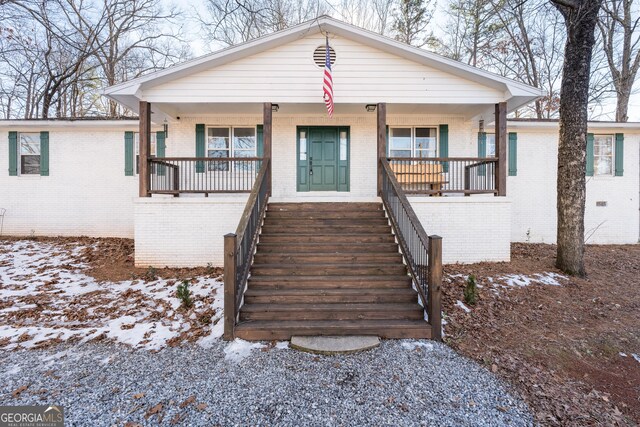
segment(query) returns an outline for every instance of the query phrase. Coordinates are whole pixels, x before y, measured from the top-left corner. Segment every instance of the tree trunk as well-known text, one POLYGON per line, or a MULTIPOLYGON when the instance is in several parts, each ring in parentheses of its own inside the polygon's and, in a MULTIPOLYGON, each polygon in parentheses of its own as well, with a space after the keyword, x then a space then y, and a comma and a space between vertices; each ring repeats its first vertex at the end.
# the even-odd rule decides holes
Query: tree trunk
POLYGON ((584 262, 584 220, 586 189, 586 146, 588 111, 590 68, 592 53, 595 42, 594 33, 602 0, 562 1, 553 1, 564 17, 567 30, 567 38, 560 98, 560 109, 557 190, 557 267, 568 274, 586 276, 584 262))
POLYGON ((629 89, 617 94, 616 117, 616 122, 628 122, 628 107, 630 99, 631 88, 627 88, 629 89))

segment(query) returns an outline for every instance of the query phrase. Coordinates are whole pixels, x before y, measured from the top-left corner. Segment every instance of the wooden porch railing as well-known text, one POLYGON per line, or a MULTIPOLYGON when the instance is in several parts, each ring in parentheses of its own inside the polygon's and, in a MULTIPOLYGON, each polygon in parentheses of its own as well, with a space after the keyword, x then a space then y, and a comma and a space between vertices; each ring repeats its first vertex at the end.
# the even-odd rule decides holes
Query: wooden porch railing
POLYGON ((432 328, 432 338, 436 340, 442 340, 441 301, 440 295, 442 280, 442 238, 436 235, 428 236, 405 195, 402 187, 398 181, 394 172, 386 159, 380 158, 381 197, 408 268, 412 276, 420 298, 427 313, 429 322, 432 328))
POLYGON ((235 234, 231 233, 224 236, 224 339, 229 340, 234 339, 234 330, 246 287, 250 269, 258 240, 261 225, 263 221, 270 192, 270 160, 265 158, 260 169, 235 234))
POLYGON ((149 180, 150 194, 170 194, 177 196, 182 193, 201 193, 207 195, 211 193, 247 193, 251 192, 263 161, 262 157, 228 158, 170 157, 166 158, 149 158, 149 180))
POLYGON ((393 157, 387 159, 392 172, 406 194, 442 195, 444 193, 458 193, 468 196, 474 194, 499 194, 496 185, 496 176, 498 159, 494 158, 442 157, 434 158, 417 158, 393 157))

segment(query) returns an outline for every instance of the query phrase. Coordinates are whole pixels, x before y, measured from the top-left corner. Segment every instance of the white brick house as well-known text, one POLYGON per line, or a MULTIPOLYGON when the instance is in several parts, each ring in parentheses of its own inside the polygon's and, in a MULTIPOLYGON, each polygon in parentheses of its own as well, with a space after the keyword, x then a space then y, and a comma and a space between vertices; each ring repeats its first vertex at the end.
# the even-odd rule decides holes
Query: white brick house
MULTIPOLYGON (((243 160, 269 155, 271 163, 271 198, 273 202, 322 201, 366 202, 378 200, 379 120, 384 123, 386 157, 411 157, 423 170, 408 169, 406 185, 408 199, 427 233, 443 236, 443 262, 501 261, 510 259, 510 241, 555 242, 555 186, 558 131, 556 122, 509 121, 494 139, 494 111, 511 112, 540 96, 539 90, 326 18, 321 19, 112 87, 105 94, 141 115, 141 120, 64 120, 0 121, 0 162, 4 167, 0 177, 0 208, 6 208, 2 232, 6 235, 75 235, 135 237, 137 265, 172 266, 223 265, 223 235, 237 229, 261 160, 243 160), (326 32, 336 58, 333 65, 335 114, 329 119, 322 98, 322 67, 314 63, 314 54, 323 53, 326 32), (151 130, 150 153, 157 161, 146 162, 144 133, 148 125, 151 130), (313 163, 312 145, 326 155, 313 163), (237 160, 203 162, 195 158, 222 158, 237 160), (144 108, 150 108, 152 125, 145 120, 144 108), (500 161, 481 163, 496 153, 500 161), (149 164, 149 175, 139 175, 149 164), (138 147, 143 155, 136 163, 138 147)), ((589 243, 637 243, 639 235, 639 176, 640 124, 590 123, 590 166, 587 193, 586 229, 589 243)))

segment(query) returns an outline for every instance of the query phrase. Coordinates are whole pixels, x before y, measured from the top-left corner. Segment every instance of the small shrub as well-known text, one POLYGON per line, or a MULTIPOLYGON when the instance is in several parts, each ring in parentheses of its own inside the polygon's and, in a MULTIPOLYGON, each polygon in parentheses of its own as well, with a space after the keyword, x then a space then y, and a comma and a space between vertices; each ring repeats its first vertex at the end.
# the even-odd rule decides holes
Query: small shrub
POLYGON ((215 272, 215 268, 214 268, 212 263, 207 263, 206 268, 206 273, 207 275, 211 275, 215 272))
POLYGON ((475 305, 477 301, 478 297, 477 281, 475 275, 471 274, 467 280, 466 286, 464 290, 464 299, 467 304, 471 305, 475 305))
POLYGON ((187 308, 191 307, 193 305, 193 301, 191 296, 191 292, 189 289, 189 284, 188 280, 183 280, 183 282, 177 286, 177 293, 176 291, 177 296, 181 301, 182 305, 187 308))
POLYGON ((144 279, 147 281, 155 281, 157 278, 157 270, 153 267, 149 266, 147 270, 144 275, 144 279))

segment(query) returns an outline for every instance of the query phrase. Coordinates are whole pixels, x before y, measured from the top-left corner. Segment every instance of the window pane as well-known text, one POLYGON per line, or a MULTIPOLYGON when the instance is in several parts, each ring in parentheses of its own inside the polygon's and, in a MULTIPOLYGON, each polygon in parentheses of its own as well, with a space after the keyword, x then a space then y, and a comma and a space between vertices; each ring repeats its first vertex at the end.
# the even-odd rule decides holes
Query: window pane
POLYGON ((234 150, 253 150, 253 155, 249 157, 255 156, 256 145, 256 141, 255 128, 233 128, 234 135, 233 146, 234 150))
POLYGON ((300 149, 299 160, 306 161, 307 159, 307 146, 306 131, 300 131, 299 140, 300 149))
POLYGON ((342 161, 346 161, 347 159, 347 132, 345 131, 341 131, 340 134, 340 160, 342 161))
POLYGON ((407 149, 411 149, 411 128, 390 128, 390 146, 391 150, 407 149))
MULTIPOLYGON (((154 157, 157 155, 157 150, 156 135, 153 131, 151 134, 151 151, 150 155, 154 157)), ((140 155, 139 154, 139 133, 137 132, 135 133, 134 134, 134 147, 136 156, 140 155)))
POLYGON ((208 150, 207 153, 207 157, 218 158, 230 157, 228 155, 228 150, 208 150))
POLYGON ((250 150, 236 150, 234 153, 234 157, 255 157, 255 152, 250 150))
POLYGON ((40 174, 40 155, 21 155, 21 174, 40 174))
POLYGON ((391 150, 390 153, 390 157, 411 157, 411 150, 391 150))
POLYGON ((495 157, 495 134, 486 134, 486 157, 495 157))
MULTIPOLYGON (((435 156, 437 143, 436 138, 436 128, 416 128, 415 131, 416 135, 415 142, 415 150, 428 150, 430 156, 435 156)), ((420 154, 416 153, 417 157, 427 157, 428 155, 424 153, 420 154)))
POLYGON ((40 137, 39 133, 20 133, 20 155, 40 155, 40 137))
POLYGON ((597 175, 612 175, 612 157, 596 157, 594 160, 595 166, 595 170, 597 175))
POLYGON ((212 149, 229 149, 229 128, 208 128, 208 137, 207 148, 211 150, 212 149))

